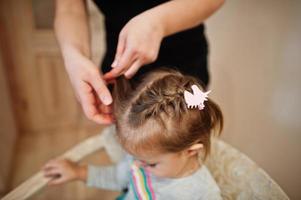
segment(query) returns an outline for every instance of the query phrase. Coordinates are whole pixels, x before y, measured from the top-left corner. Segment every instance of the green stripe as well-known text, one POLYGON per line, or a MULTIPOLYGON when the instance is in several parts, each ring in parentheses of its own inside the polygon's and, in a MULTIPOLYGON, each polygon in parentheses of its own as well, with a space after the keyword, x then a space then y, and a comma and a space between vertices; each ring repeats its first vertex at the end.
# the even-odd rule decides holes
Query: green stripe
MULTIPOLYGON (((130 182, 131 184, 130 184, 134 191, 134 194, 136 198, 136 200, 139 200, 138 193, 137 193, 138 191, 136 190, 134 182, 133 182, 133 177, 130 179, 130 182)), ((133 175, 132 175, 133 176, 133 175)))
POLYGON ((152 198, 151 191, 150 193, 149 187, 146 180, 147 178, 143 169, 140 169, 140 170, 142 173, 145 187, 148 194, 150 200, 152 200, 152 198))

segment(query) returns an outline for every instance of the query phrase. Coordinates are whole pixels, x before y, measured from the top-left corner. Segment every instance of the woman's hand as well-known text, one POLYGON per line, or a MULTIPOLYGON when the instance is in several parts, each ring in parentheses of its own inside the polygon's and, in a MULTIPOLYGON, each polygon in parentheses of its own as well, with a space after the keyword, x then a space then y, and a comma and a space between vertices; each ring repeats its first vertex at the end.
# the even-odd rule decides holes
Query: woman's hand
POLYGON ((105 80, 113 79, 123 74, 128 78, 130 78, 138 71, 141 66, 155 61, 158 55, 160 44, 163 38, 173 34, 196 26, 202 23, 219 8, 223 5, 224 0, 192 0, 188 1, 180 0, 172 0, 154 7, 138 15, 130 20, 125 26, 120 33, 117 48, 117 50, 114 61, 112 65, 113 69, 104 76, 105 80))
POLYGON ((47 163, 42 169, 45 177, 50 179, 51 180, 47 183, 50 185, 57 185, 65 183, 76 180, 79 180, 86 181, 87 177, 87 167, 78 165, 78 164, 66 159, 59 159, 57 160, 52 160, 47 163))
POLYGON ((115 58, 112 64, 112 70, 104 75, 104 79, 107 80, 113 79, 123 74, 128 78, 130 78, 138 71, 141 66, 154 62, 157 58, 161 42, 163 38, 163 28, 161 25, 160 20, 158 20, 153 16, 152 16, 147 12, 145 12, 131 19, 124 27, 121 31, 119 35, 118 43, 115 58))
POLYGON ((55 21, 54 26, 57 39, 61 49, 66 69, 70 78, 76 95, 83 109, 86 116, 93 121, 100 124, 108 124, 112 122, 111 107, 112 98, 110 93, 106 86, 106 84, 101 75, 98 68, 90 59, 91 54, 90 49, 90 35, 88 25, 88 15, 86 11, 86 1, 80 0, 56 0, 55 7, 55 21))
POLYGON ((69 49, 65 55, 65 65, 73 87, 76 95, 82 107, 87 118, 97 123, 102 124, 109 124, 113 122, 112 109, 111 102, 112 104, 112 98, 110 93, 103 78, 98 69, 93 62, 79 52, 73 49, 69 49))

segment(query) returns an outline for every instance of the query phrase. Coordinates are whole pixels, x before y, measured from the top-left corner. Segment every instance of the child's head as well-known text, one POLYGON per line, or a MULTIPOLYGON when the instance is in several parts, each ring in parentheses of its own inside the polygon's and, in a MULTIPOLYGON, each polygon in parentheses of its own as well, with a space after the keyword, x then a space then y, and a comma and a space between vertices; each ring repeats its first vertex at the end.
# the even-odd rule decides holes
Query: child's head
POLYGON ((188 108, 184 99, 184 90, 191 91, 191 86, 196 85, 202 88, 201 83, 196 79, 190 76, 183 75, 175 70, 161 69, 152 72, 146 75, 136 87, 131 86, 127 80, 123 78, 118 79, 116 85, 114 92, 114 111, 117 123, 117 135, 124 149, 143 163, 153 173, 158 176, 169 177, 175 177, 179 172, 185 168, 191 159, 195 159, 200 151, 206 156, 209 152, 210 148, 210 140, 212 132, 217 128, 221 131, 223 124, 223 119, 222 114, 218 106, 210 99, 204 102, 205 107, 201 110, 194 108, 188 108))

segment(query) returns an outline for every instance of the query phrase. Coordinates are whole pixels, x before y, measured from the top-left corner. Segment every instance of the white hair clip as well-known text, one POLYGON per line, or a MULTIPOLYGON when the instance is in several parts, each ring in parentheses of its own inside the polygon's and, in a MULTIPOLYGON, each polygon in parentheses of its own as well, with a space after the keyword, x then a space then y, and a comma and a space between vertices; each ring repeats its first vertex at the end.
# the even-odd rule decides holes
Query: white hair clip
POLYGON ((207 101, 208 99, 207 100, 208 94, 212 91, 202 92, 197 85, 193 85, 191 86, 193 93, 193 94, 186 90, 184 92, 184 98, 186 103, 188 107, 189 108, 193 108, 198 107, 199 110, 202 110, 204 107, 204 101, 207 101))

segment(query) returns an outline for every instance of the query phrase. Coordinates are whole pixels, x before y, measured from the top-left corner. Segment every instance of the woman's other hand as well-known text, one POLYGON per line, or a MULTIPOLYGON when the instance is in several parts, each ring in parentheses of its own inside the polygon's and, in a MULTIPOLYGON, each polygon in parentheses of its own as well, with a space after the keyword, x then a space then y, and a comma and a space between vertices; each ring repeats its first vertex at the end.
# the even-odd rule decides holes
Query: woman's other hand
POLYGON ((84 112, 88 119, 100 124, 109 124, 113 122, 112 109, 111 102, 112 104, 112 98, 110 92, 107 87, 105 82, 98 68, 91 60, 87 58, 79 52, 75 50, 70 49, 65 55, 65 65, 77 98, 81 105, 84 112))

